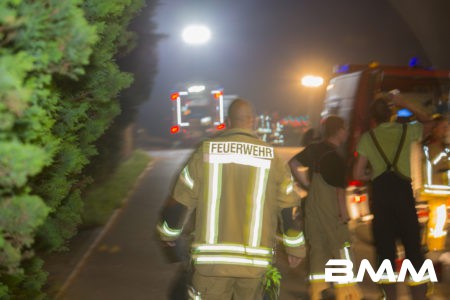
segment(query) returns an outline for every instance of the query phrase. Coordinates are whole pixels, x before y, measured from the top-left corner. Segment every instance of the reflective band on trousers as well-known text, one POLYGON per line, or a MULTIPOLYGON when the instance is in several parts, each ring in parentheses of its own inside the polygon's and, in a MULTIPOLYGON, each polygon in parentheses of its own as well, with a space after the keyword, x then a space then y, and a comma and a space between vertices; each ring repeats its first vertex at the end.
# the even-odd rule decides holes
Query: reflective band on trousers
POLYGON ((188 296, 190 300, 201 300, 201 294, 197 291, 192 286, 188 286, 188 296))
POLYGON ((296 247, 304 244, 305 242, 303 232, 300 232, 297 236, 293 237, 290 237, 286 235, 283 235, 283 244, 289 247, 296 247))
POLYGON ((217 252, 221 254, 243 254, 252 255, 263 256, 271 258, 273 255, 273 250, 269 248, 257 247, 258 248, 253 247, 236 244, 194 244, 192 250, 195 253, 206 253, 217 252))
POLYGON ((267 259, 259 258, 252 258, 244 256, 240 256, 236 255, 237 256, 214 255, 192 255, 195 264, 223 264, 240 265, 244 265, 258 267, 266 267, 270 264, 271 260, 267 259))
POLYGON ((313 274, 309 275, 309 281, 313 281, 311 282, 318 281, 325 281, 325 274, 313 274))
POLYGON ((182 229, 173 229, 168 226, 165 220, 162 224, 158 224, 157 228, 160 233, 161 234, 168 237, 176 237, 180 235, 182 231, 182 229))

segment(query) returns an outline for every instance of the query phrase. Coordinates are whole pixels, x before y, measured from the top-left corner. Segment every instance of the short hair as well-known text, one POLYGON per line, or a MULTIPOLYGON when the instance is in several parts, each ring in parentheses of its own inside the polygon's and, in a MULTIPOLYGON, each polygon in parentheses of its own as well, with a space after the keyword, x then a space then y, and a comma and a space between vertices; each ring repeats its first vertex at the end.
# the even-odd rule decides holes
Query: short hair
POLYGON ((344 119, 338 116, 335 115, 331 115, 322 121, 322 127, 325 138, 327 138, 335 136, 339 130, 344 128, 345 127, 345 123, 344 119))
POLYGON ((376 97, 370 107, 370 114, 371 116, 378 124, 391 121, 390 120, 392 115, 392 110, 390 104, 389 105, 390 99, 385 96, 381 95, 381 96, 376 97))

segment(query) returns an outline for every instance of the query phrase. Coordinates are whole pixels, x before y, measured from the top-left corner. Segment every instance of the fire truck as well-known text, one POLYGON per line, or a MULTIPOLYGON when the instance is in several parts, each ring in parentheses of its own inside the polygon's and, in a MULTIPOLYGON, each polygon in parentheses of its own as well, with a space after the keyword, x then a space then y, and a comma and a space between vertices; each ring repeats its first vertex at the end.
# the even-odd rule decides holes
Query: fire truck
POLYGON ((173 92, 170 97, 172 103, 173 123, 170 129, 170 133, 178 138, 179 142, 190 145, 194 144, 205 138, 209 137, 222 130, 226 127, 225 123, 226 113, 230 104, 237 96, 233 95, 224 95, 223 89, 217 88, 211 88, 204 85, 192 85, 187 88, 173 92))
MULTIPOLYGON (((361 135, 370 128, 369 107, 376 94, 382 92, 388 92, 395 89, 399 90, 405 98, 431 115, 437 113, 449 117, 450 74, 450 70, 437 70, 429 68, 425 68, 415 65, 413 60, 409 66, 395 66, 381 65, 375 62, 365 65, 342 65, 334 67, 334 73, 327 87, 323 110, 320 116, 325 117, 332 114, 340 116, 346 120, 349 130, 349 138, 347 143, 342 149, 349 161, 349 166, 353 166, 356 153, 356 146, 361 135)), ((370 218, 369 194, 365 184, 351 179, 347 191, 347 202, 352 219, 370 218)), ((419 198, 417 204, 419 219, 428 220, 429 203, 419 198)), ((407 121, 414 117, 411 112, 405 109, 399 109, 397 113, 397 121, 407 121)), ((450 196, 450 186, 441 186, 441 192, 450 196)), ((417 160, 411 160, 412 166, 423 163, 417 160)))

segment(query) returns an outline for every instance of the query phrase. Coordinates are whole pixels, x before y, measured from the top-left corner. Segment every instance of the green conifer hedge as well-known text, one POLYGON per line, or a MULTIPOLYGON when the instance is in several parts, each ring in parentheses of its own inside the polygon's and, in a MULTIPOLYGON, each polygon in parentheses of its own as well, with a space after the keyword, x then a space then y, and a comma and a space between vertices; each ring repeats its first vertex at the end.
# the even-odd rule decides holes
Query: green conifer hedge
POLYGON ((89 177, 82 172, 96 153, 95 143, 120 112, 118 93, 132 84, 132 76, 120 70, 115 59, 122 51, 129 50, 127 45, 135 44, 134 37, 127 29, 130 21, 144 5, 145 0, 39 0, 1 0, 0 5, 0 299, 40 299, 46 296, 40 291, 46 279, 41 259, 36 256, 35 250, 52 251, 63 248, 68 238, 73 236, 80 221, 82 206, 81 192, 89 181, 89 177))

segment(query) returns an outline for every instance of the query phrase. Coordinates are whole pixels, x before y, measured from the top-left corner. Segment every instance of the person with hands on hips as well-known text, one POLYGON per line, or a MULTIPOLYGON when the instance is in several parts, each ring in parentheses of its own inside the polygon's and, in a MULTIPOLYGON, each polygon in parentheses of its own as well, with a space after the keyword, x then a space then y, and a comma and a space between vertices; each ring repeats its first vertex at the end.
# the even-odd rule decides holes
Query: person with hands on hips
MULTIPOLYGON (((329 116, 322 123, 324 140, 309 145, 289 161, 289 165, 294 178, 303 185, 309 186, 305 206, 305 235, 309 250, 309 271, 310 295, 312 300, 322 299, 322 292, 330 287, 329 283, 325 282, 325 266, 329 259, 350 259, 350 235, 347 225, 349 218, 345 201, 346 173, 346 166, 344 158, 339 154, 338 149, 347 139, 347 130, 343 119, 337 116, 329 116), (298 170, 302 167, 308 167, 309 177, 298 170)), ((358 285, 352 282, 345 282, 334 285, 337 299, 361 299, 361 293, 358 285)))

